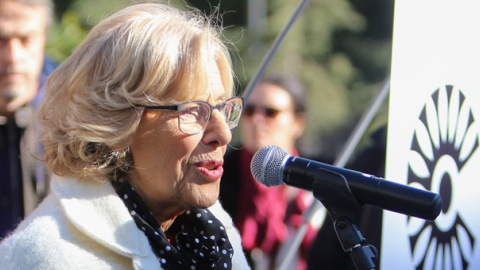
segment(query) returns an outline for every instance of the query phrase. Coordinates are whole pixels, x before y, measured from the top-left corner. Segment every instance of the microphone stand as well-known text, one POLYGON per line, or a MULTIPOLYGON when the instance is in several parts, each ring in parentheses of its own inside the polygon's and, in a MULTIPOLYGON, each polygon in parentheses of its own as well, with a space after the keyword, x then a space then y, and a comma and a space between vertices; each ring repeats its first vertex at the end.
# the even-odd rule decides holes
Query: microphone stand
POLYGON ((351 192, 345 177, 335 172, 323 169, 319 169, 315 176, 312 190, 315 198, 321 201, 328 212, 333 221, 335 231, 345 253, 349 253, 357 270, 371 270, 375 269, 375 260, 378 253, 376 248, 372 245, 368 245, 354 222, 355 214, 360 208, 361 205, 351 192))

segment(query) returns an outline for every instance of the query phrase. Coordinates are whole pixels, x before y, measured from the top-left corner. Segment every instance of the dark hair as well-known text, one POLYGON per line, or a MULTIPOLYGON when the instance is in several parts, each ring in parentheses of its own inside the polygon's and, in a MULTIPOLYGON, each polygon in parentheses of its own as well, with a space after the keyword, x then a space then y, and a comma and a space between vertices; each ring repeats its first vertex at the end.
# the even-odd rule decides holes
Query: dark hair
POLYGON ((294 103, 294 110, 296 114, 301 113, 305 113, 306 109, 306 98, 305 89, 304 85, 300 82, 301 81, 292 75, 279 72, 275 72, 266 76, 262 79, 260 83, 268 83, 273 84, 282 88, 286 90, 291 96, 294 103))

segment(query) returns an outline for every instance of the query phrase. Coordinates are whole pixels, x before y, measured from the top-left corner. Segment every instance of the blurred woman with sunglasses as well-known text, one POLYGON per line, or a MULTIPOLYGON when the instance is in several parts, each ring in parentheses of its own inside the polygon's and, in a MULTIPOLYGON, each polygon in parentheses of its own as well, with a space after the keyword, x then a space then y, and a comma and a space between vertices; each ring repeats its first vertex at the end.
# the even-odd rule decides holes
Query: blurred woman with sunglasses
POLYGON ((40 119, 43 126, 42 140, 45 144, 45 161, 53 176, 50 194, 42 203, 0 246, 0 269, 249 269, 242 250, 240 237, 230 218, 217 201, 223 169, 223 156, 232 137, 231 129, 237 126, 243 106, 242 98, 233 96, 233 79, 230 56, 226 47, 220 38, 221 30, 212 25, 209 19, 197 12, 181 11, 167 4, 153 3, 138 3, 117 12, 94 27, 79 47, 50 77, 45 98, 40 111, 40 119))
POLYGON ((242 142, 245 149, 250 152, 254 153, 264 146, 270 145, 274 145, 278 146, 292 154, 296 154, 296 145, 297 141, 303 133, 305 126, 305 95, 303 86, 298 80, 291 76, 278 73, 274 73, 261 81, 252 92, 245 108, 241 122, 241 128, 242 142))
MULTIPOLYGON (((262 79, 252 92, 244 109, 241 121, 241 136, 242 146, 229 149, 225 158, 225 174, 221 183, 220 199, 224 207, 232 216, 235 224, 241 233, 243 246, 251 265, 257 270, 274 269, 280 245, 285 242, 292 233, 296 226, 301 224, 303 211, 310 203, 311 198, 306 192, 285 186, 267 187, 257 182, 252 176, 250 170, 250 162, 255 152, 264 146, 275 145, 287 150, 291 155, 298 155, 297 143, 305 128, 306 101, 304 88, 298 79, 290 75, 279 73, 274 73, 262 79)), ((305 258, 308 247, 315 234, 313 229, 308 234, 303 244, 298 264, 293 265, 293 269, 306 269, 305 258)))

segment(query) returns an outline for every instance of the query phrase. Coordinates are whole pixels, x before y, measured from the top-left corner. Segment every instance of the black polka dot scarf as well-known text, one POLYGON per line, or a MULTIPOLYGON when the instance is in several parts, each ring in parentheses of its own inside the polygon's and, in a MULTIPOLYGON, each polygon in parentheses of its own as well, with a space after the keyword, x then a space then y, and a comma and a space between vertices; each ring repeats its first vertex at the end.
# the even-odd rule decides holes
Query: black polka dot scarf
POLYGON ((143 231, 147 237, 154 252, 159 259, 163 269, 231 269, 232 265, 233 249, 229 241, 225 229, 220 221, 207 209, 198 209, 187 211, 177 217, 172 225, 165 234, 154 217, 152 213, 148 210, 143 201, 133 188, 124 180, 121 184, 114 184, 117 193, 122 199, 139 229, 143 231))

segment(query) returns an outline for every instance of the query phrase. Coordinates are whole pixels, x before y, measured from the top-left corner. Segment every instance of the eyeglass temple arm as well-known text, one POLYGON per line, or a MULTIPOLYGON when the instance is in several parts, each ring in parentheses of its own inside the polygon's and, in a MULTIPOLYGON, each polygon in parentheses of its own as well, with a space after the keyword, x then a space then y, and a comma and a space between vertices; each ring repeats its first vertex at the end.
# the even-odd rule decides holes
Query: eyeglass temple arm
POLYGON ((174 110, 178 110, 178 105, 158 105, 156 106, 145 106, 146 109, 157 109, 174 110))

